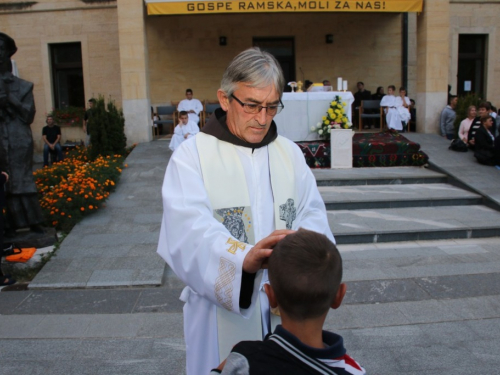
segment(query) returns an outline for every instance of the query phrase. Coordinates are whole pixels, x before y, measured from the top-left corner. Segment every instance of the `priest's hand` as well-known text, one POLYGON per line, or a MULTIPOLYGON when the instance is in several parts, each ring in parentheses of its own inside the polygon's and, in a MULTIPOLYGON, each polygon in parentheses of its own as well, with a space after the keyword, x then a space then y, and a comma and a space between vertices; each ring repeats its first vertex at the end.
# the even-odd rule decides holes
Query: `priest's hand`
POLYGON ((276 230, 267 237, 264 238, 255 245, 247 254, 244 260, 243 265, 243 270, 248 273, 256 273, 260 269, 267 268, 267 261, 272 252, 272 247, 278 243, 282 239, 287 235, 296 232, 293 230, 276 230))

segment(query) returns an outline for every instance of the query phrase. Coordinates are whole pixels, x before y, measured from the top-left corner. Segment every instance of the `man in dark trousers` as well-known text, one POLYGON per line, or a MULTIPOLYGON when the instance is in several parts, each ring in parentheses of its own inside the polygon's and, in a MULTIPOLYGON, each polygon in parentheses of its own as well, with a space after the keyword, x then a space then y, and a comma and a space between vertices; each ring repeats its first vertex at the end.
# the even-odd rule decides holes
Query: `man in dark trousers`
MULTIPOLYGON (((357 86, 358 90, 354 95, 353 112, 354 118, 355 116, 356 121, 359 121, 359 108, 361 105, 361 101, 366 100, 371 100, 371 92, 367 90, 365 90, 364 85, 364 83, 360 81, 361 82, 357 82, 357 86)), ((370 125, 366 125, 367 128, 370 125)))
POLYGON ((54 120, 52 116, 47 116, 46 121, 47 125, 42 129, 42 138, 44 142, 44 149, 43 154, 44 162, 44 166, 48 166, 49 152, 56 153, 57 157, 57 161, 62 161, 63 157, 62 148, 60 142, 61 136, 61 132, 60 127, 54 124, 54 120))

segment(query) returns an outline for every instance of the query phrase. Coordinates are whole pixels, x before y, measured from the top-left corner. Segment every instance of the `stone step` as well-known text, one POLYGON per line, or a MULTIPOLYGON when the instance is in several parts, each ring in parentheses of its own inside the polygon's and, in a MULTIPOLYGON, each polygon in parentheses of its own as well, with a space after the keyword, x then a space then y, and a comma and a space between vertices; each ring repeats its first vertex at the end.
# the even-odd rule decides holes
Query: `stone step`
POLYGON ((381 208, 392 208, 438 206, 453 206, 478 205, 482 204, 482 198, 479 194, 472 193, 449 184, 437 183, 432 184, 379 185, 334 186, 319 186, 318 188, 328 210, 361 210, 381 208))
POLYGON ((447 175, 421 167, 376 167, 372 168, 333 169, 311 169, 317 181, 317 186, 335 186, 358 185, 389 185, 412 184, 439 183, 444 183, 448 182, 447 175))
POLYGON ((327 210, 330 227, 336 239, 338 244, 346 244, 409 241, 495 237, 500 237, 500 212, 481 205, 462 206, 420 207, 352 210, 327 210))

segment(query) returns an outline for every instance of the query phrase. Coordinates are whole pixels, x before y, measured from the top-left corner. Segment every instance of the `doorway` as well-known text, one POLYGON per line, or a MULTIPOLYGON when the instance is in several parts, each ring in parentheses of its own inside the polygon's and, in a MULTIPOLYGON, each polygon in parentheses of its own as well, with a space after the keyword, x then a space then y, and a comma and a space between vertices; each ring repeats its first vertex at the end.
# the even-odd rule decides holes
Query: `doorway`
POLYGON ((286 84, 284 91, 290 91, 290 87, 286 83, 296 80, 295 69, 295 62, 294 39, 293 37, 272 38, 260 37, 253 37, 253 46, 258 47, 262 50, 267 52, 273 55, 279 63, 283 71, 286 84))
POLYGON ((486 54, 486 47, 487 35, 479 34, 460 34, 459 37, 458 74, 457 81, 457 94, 460 96, 470 93, 476 93, 480 98, 485 98, 486 88, 485 68, 486 54))

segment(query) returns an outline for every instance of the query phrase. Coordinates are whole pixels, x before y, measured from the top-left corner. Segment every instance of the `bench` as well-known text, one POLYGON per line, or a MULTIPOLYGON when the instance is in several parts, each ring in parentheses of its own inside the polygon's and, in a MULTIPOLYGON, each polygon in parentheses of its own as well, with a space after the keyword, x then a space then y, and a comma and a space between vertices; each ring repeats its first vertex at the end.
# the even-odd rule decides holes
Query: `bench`
POLYGON ((158 116, 159 116, 161 120, 154 121, 154 124, 159 127, 163 129, 163 125, 170 125, 170 133, 173 134, 173 132, 175 124, 174 119, 174 114, 177 110, 176 107, 171 105, 172 106, 157 106, 156 108, 156 112, 158 116))

